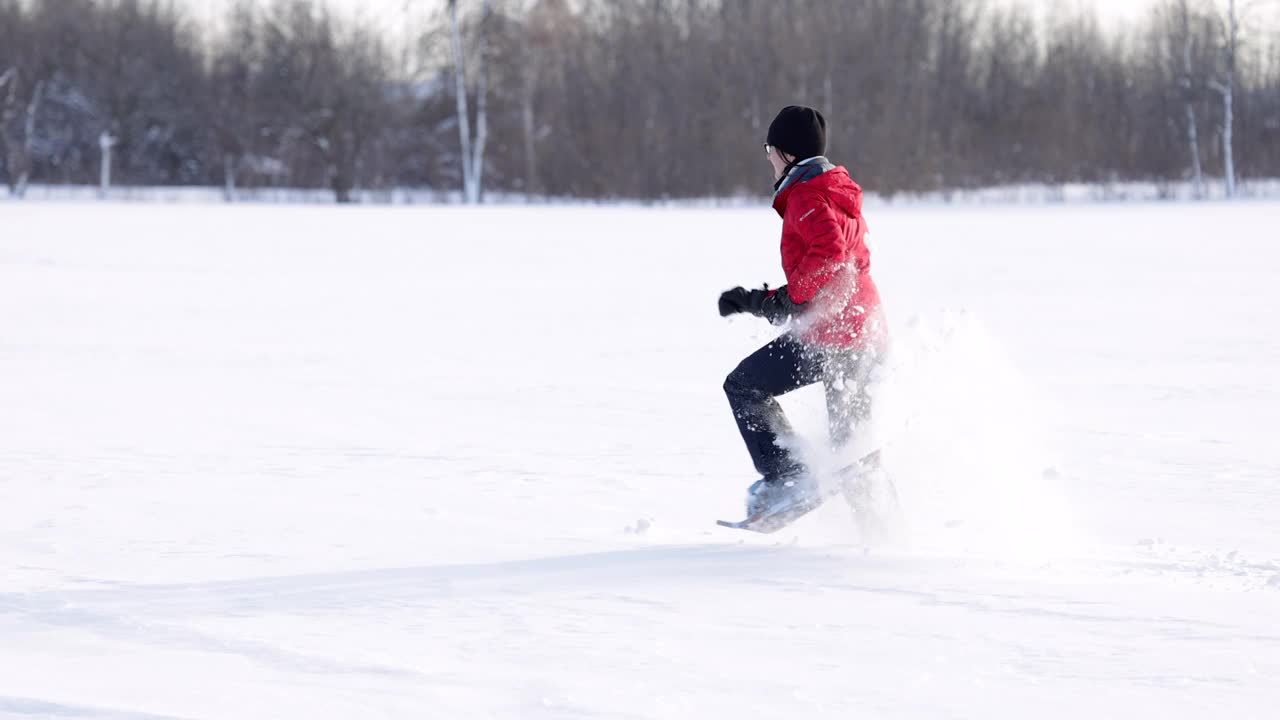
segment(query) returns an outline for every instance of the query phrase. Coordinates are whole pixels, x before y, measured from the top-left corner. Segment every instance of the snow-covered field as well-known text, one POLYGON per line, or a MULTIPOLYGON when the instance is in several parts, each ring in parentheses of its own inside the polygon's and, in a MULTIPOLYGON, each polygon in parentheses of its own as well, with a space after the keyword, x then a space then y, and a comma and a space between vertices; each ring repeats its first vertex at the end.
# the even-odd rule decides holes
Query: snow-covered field
MULTIPOLYGON (((895 328, 894 358, 877 387, 878 437, 903 501, 892 538, 870 542, 838 500, 774 537, 715 528, 715 518, 738 519, 751 470, 720 389, 724 374, 771 333, 759 320, 718 318, 714 299, 728 286, 781 281, 771 210, 244 207, 11 203, 0 205, 0 717, 277 719, 426 718, 1273 718, 1280 703, 1280 275, 1280 202, 869 209, 875 270, 895 328)), ((812 435, 821 424, 821 398, 805 390, 785 402, 812 435)))

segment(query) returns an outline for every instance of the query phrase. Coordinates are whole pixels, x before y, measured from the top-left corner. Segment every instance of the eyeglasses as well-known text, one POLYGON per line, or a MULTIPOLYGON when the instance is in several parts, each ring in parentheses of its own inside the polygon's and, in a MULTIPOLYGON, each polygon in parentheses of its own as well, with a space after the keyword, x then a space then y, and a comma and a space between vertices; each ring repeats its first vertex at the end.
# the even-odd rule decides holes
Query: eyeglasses
POLYGON ((766 156, 768 156, 772 154, 773 147, 767 142, 763 145, 766 156))

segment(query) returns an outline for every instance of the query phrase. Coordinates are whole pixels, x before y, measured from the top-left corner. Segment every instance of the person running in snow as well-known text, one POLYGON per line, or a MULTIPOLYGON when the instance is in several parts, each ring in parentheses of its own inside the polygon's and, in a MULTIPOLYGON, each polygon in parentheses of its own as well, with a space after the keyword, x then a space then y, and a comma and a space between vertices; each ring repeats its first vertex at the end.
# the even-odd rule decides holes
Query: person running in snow
POLYGON ((886 341, 879 294, 871 277, 869 251, 864 241, 868 229, 861 212, 862 190, 844 167, 835 166, 825 157, 827 124, 821 113, 809 107, 787 106, 771 122, 764 149, 775 176, 773 207, 782 218, 781 259, 787 283, 776 290, 733 288, 719 296, 720 316, 749 313, 788 327, 782 335, 746 358, 729 374, 723 386, 754 465, 761 476, 748 490, 747 509, 749 517, 798 492, 814 492, 815 482, 787 440, 793 431, 775 397, 818 382, 824 383, 831 440, 836 449, 849 441, 854 423, 867 419, 871 407, 865 385, 886 341))

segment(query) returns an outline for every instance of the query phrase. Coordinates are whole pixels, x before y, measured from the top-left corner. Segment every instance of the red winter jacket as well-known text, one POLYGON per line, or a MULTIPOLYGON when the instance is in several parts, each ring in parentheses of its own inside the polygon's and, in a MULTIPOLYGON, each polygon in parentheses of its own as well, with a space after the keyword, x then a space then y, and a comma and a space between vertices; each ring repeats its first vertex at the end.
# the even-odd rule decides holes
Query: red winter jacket
MULTIPOLYGON (((795 331, 802 341, 822 346, 854 349, 880 346, 885 337, 879 294, 870 274, 870 254, 864 240, 868 228, 861 214, 862 191, 844 167, 835 167, 807 180, 801 179, 783 187, 774 198, 773 207, 783 219, 781 257, 790 296, 795 304, 808 304, 795 320, 795 331)), ((801 177, 817 172, 819 168, 799 167, 801 177)))

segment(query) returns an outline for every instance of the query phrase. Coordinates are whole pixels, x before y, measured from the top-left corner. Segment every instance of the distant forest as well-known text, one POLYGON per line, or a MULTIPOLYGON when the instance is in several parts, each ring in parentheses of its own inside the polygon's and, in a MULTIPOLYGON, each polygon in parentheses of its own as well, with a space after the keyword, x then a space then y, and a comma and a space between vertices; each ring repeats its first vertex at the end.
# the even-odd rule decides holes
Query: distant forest
POLYGON ((816 105, 830 120, 829 154, 871 190, 886 194, 1030 182, 1195 181, 1226 183, 1229 194, 1235 178, 1280 177, 1280 31, 1273 6, 1262 0, 1163 0, 1135 25, 1113 29, 1072 2, 1073 9, 1034 13, 1017 4, 952 0, 441 0, 422 27, 406 28, 410 48, 327 8, 321 0, 227 0, 225 15, 210 27, 170 0, 0 0, 0 177, 17 196, 31 183, 95 185, 107 180, 117 185, 210 185, 224 187, 229 200, 245 187, 329 188, 343 202, 357 190, 432 188, 463 191, 474 202, 487 191, 552 197, 655 199, 768 193, 770 183, 761 148, 770 118, 785 103, 816 105))

